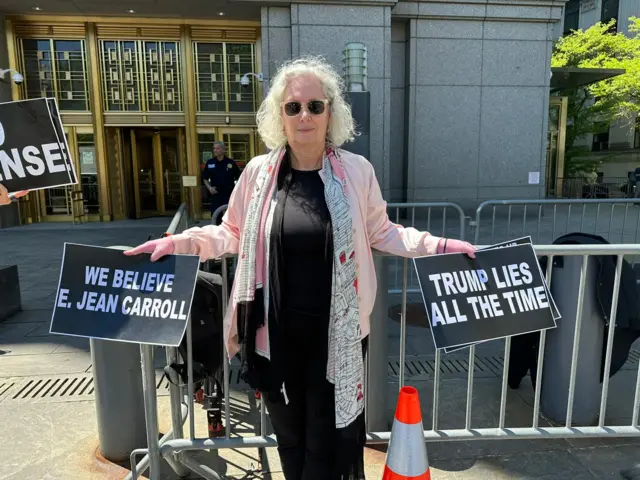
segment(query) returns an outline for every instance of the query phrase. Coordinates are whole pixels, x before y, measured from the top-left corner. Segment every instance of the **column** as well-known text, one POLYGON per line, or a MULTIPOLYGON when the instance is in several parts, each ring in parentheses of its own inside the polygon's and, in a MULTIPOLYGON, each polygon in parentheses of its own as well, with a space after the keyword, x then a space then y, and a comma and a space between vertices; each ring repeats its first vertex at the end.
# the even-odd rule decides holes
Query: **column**
POLYGON ((550 71, 553 25, 561 17, 561 1, 540 1, 538 6, 527 6, 515 1, 498 5, 474 4, 455 0, 447 3, 428 1, 412 4, 400 4, 393 14, 410 19, 408 59, 408 200, 418 202, 451 200, 470 210, 486 199, 505 198, 538 198, 544 195, 546 134, 548 115, 550 71), (540 184, 529 184, 529 172, 539 172, 540 184))
MULTIPOLYGON (((183 90, 185 121, 185 137, 187 162, 187 176, 198 176, 198 185, 200 185, 200 175, 199 158, 198 139, 196 119, 197 107, 195 81, 195 69, 193 57, 193 44, 189 25, 183 25, 181 34, 182 67, 183 90)), ((189 192, 188 199, 191 208, 189 210, 193 218, 201 219, 201 204, 200 189, 195 187, 188 187, 189 192)))
MULTIPOLYGON (((100 209, 101 221, 112 221, 111 189, 109 187, 109 171, 104 120, 104 109, 102 101, 102 94, 100 74, 100 54, 95 23, 86 23, 87 64, 91 107, 93 119, 93 126, 95 143, 96 159, 98 170, 100 209)), ((124 211, 124 205, 119 205, 118 210, 124 211)))
POLYGON ((391 6, 394 2, 378 2, 370 1, 360 5, 312 4, 291 4, 291 47, 293 56, 308 54, 322 54, 341 74, 343 70, 343 52, 348 42, 361 42, 368 48, 368 89, 371 95, 370 149, 371 153, 369 160, 374 166, 384 197, 388 199, 390 188, 390 163, 403 160, 390 156, 391 133, 391 6))
POLYGON ((291 20, 291 11, 290 7, 277 7, 263 6, 261 9, 262 56, 261 60, 264 79, 263 86, 263 95, 268 94, 269 81, 275 74, 279 66, 284 62, 291 59, 292 55, 291 20))
MULTIPOLYGON (((20 224, 19 213, 19 209, 17 204, 13 205, 0 208, 0 229, 20 224)), ((5 24, 3 17, 0 17, 0 69, 4 69, 9 68, 10 64, 7 36, 4 28, 5 24)), ((12 86, 11 75, 7 74, 4 80, 0 80, 0 102, 12 101, 12 86)))

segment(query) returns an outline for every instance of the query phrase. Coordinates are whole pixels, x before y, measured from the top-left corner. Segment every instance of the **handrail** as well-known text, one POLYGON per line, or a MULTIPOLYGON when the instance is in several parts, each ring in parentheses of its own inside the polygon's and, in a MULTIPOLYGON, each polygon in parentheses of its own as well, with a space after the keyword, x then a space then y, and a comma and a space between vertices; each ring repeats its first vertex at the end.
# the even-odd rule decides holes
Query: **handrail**
POLYGON ((166 231, 167 234, 172 235, 176 234, 181 223, 185 218, 188 214, 188 208, 186 203, 182 203, 173 218, 169 226, 166 231))

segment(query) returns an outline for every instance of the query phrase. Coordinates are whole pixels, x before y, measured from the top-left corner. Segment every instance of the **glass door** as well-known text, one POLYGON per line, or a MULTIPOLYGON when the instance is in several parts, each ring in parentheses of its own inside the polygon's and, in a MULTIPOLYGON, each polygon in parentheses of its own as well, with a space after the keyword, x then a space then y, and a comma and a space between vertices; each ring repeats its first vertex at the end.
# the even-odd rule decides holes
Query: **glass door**
POLYGON ((180 131, 172 130, 160 132, 160 154, 156 161, 159 161, 158 167, 162 173, 163 201, 163 213, 173 213, 178 210, 183 199, 181 179, 181 138, 180 131))
POLYGON ((132 167, 132 177, 136 218, 174 214, 183 200, 183 192, 181 180, 183 170, 182 161, 182 146, 180 130, 170 129, 165 130, 155 129, 131 129, 129 133, 130 137, 130 155, 132 167))
POLYGON ((161 196, 157 181, 158 172, 156 170, 156 165, 154 159, 155 141, 155 137, 154 131, 130 129, 131 143, 131 159, 133 167, 133 175, 136 217, 139 218, 157 215, 162 211, 159 207, 161 196))

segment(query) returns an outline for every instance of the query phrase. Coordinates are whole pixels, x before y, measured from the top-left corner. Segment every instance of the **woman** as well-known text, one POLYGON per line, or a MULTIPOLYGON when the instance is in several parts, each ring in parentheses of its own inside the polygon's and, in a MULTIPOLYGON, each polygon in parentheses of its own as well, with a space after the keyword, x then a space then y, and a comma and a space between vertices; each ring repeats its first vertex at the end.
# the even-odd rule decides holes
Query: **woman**
POLYGON ((15 200, 29 193, 28 190, 21 191, 10 194, 7 189, 4 185, 0 184, 0 206, 4 206, 10 204, 15 200))
POLYGON ((225 337, 230 358, 241 349, 242 373, 250 385, 263 393, 277 439, 284 473, 287 480, 364 479, 363 451, 365 442, 363 352, 369 329, 369 317, 376 297, 376 282, 371 248, 408 258, 445 252, 464 252, 473 256, 474 247, 462 241, 440 238, 390 222, 373 167, 365 158, 340 149, 340 145, 354 138, 354 123, 349 106, 343 97, 343 83, 337 72, 320 58, 308 57, 286 63, 272 80, 271 87, 257 114, 258 132, 271 152, 249 162, 234 190, 221 225, 190 229, 181 234, 145 243, 125 254, 151 253, 152 262, 170 253, 198 254, 202 261, 235 252, 239 260, 225 324, 225 337))

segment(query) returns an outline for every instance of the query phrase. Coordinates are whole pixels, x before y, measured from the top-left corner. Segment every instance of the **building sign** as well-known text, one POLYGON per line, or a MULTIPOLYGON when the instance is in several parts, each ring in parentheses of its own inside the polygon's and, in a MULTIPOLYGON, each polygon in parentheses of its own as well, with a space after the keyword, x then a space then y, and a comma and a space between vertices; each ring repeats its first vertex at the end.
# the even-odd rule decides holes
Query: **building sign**
POLYGON ((151 263, 149 254, 134 256, 125 256, 122 250, 65 243, 58 289, 49 333, 166 346, 179 346, 185 331, 192 302, 199 265, 199 257, 191 255, 170 255, 151 263))
POLYGON ((436 255, 413 259, 416 269, 435 346, 452 351, 454 347, 465 347, 472 344, 555 327, 553 304, 547 285, 542 276, 532 244, 521 244, 477 251, 475 260, 464 254, 436 255))
POLYGON ((197 187, 198 185, 197 176, 183 176, 182 178, 184 187, 197 187))
POLYGON ((81 168, 81 174, 86 175, 97 175, 97 163, 95 157, 95 148, 92 146, 80 146, 79 148, 81 168))
POLYGON ((22 190, 34 190, 76 184, 77 178, 55 99, 39 99, 0 103, 0 182, 11 192, 22 190))

